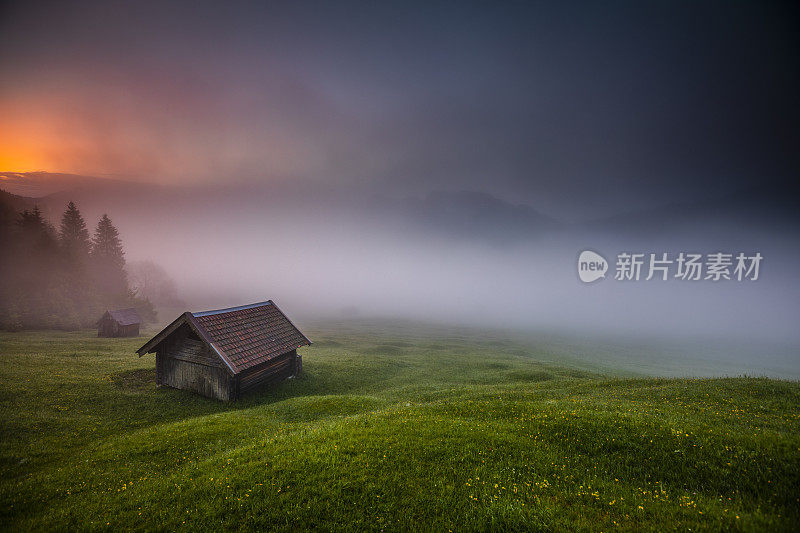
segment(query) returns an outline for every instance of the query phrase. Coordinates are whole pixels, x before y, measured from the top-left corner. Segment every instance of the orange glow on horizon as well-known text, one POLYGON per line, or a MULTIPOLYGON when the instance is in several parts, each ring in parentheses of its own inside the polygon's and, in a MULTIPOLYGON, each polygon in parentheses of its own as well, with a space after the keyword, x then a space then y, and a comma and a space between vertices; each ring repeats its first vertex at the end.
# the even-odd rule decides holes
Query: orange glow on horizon
POLYGON ((56 152, 60 143, 53 135, 49 134, 50 124, 39 118, 30 116, 26 117, 20 116, 19 109, 3 109, 0 105, 0 111, 6 118, 0 126, 0 172, 32 172, 37 171, 60 172, 53 163, 51 155, 56 152))
POLYGON ((63 111, 55 104, 53 99, 31 95, 10 95, 11 97, 0 100, 0 116, 4 117, 0 125, 0 172, 33 172, 40 171, 58 173, 70 173, 92 169, 76 167, 81 158, 79 150, 82 146, 83 139, 80 131, 75 124, 66 120, 63 111))
POLYGON ((258 114, 249 106, 220 108, 212 97, 188 95, 182 99, 170 94, 154 96, 146 90, 139 97, 135 86, 129 91, 106 91, 80 85, 60 87, 58 91, 4 91, 0 83, 0 173, 42 172, 87 175, 140 176, 177 183, 188 181, 217 181, 220 176, 261 175, 290 177, 310 174, 326 168, 329 146, 336 145, 326 128, 307 129, 306 118, 299 126, 266 108, 258 114))
POLYGON ((24 151, 15 149, 5 145, 0 147, 0 172, 12 173, 19 173, 43 171, 46 172, 58 172, 58 170, 49 167, 49 165, 43 164, 42 160, 35 155, 24 151))

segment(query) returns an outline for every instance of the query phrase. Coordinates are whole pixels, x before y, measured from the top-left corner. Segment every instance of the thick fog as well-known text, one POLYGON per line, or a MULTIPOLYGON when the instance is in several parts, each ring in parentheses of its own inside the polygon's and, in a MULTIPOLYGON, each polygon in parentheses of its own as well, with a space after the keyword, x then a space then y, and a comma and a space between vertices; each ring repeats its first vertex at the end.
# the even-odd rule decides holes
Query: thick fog
POLYGON ((798 278, 800 223, 795 198, 754 189, 678 204, 644 206, 608 217, 568 222, 541 213, 531 205, 507 201, 482 192, 435 191, 423 196, 390 197, 352 188, 319 190, 305 186, 162 186, 106 180, 82 180, 79 186, 34 199, 50 220, 57 220, 68 201, 75 201, 90 226, 107 212, 120 232, 128 264, 129 282, 158 306, 161 322, 168 322, 183 311, 228 307, 271 299, 300 321, 335 320, 360 322, 385 319, 506 329, 509 335, 537 342, 580 343, 565 350, 590 359, 602 351, 606 362, 622 357, 621 365, 658 373, 697 375, 746 373, 800 377, 800 282, 798 278), (701 279, 681 279, 677 268, 680 254, 701 254, 701 279), (623 254, 640 254, 642 262, 638 279, 620 279, 619 264, 623 254), (579 254, 588 251, 603 263, 603 275, 579 271, 579 254), (710 278, 709 255, 727 253, 730 262, 717 282, 710 278), (759 255, 758 271, 736 271, 739 253, 749 260, 759 255), (667 254, 666 277, 659 271, 649 272, 651 255, 660 260, 667 254))
POLYGON ((536 214, 535 210, 474 193, 440 193, 421 198, 392 199, 356 193, 315 195, 312 191, 272 192, 268 188, 226 191, 192 188, 142 190, 138 185, 133 191, 99 196, 87 191, 83 206, 89 220, 108 210, 123 237, 128 261, 151 260, 162 266, 176 281, 179 295, 191 310, 229 306, 270 299, 302 319, 333 318, 361 319, 383 317, 507 328, 522 331, 542 331, 674 340, 697 338, 731 345, 747 341, 770 346, 800 344, 797 321, 800 316, 800 286, 796 270, 800 256, 796 221, 785 204, 743 213, 730 197, 691 210, 681 205, 570 224, 536 214), (647 282, 647 263, 639 281, 614 279, 617 253, 667 253, 673 261, 680 252, 709 254, 717 252, 763 256, 758 280, 736 280, 731 266, 731 280, 674 280, 674 264, 666 282, 658 276, 647 282), (609 263, 605 279, 583 284, 578 277, 578 254, 585 249, 599 252, 609 263))

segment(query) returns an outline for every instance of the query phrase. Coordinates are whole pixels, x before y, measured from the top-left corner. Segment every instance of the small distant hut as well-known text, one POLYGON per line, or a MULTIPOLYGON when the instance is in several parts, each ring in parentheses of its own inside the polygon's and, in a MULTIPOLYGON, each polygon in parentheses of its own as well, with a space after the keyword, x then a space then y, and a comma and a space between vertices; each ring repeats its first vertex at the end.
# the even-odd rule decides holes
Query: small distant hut
POLYGON ((133 308, 128 308, 110 311, 108 309, 97 322, 98 332, 98 337, 134 337, 139 335, 139 330, 142 320, 137 311, 133 308))
POLYGON ((156 353, 156 385, 194 391, 204 396, 225 400, 234 400, 246 393, 300 374, 303 360, 296 349, 312 344, 276 305, 271 300, 244 306, 195 313, 185 312, 137 351, 140 357, 147 353, 156 353))

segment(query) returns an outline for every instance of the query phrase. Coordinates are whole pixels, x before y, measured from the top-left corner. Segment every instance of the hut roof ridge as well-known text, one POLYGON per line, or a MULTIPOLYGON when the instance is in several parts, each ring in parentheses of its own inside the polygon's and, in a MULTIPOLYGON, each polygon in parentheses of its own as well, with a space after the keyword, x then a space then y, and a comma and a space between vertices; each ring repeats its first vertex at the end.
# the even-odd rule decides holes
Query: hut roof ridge
POLYGON ((190 312, 195 317, 200 317, 219 314, 236 311, 254 308, 263 306, 268 305, 274 305, 271 299, 266 301, 245 305, 227 308, 218 309, 199 312, 190 312))

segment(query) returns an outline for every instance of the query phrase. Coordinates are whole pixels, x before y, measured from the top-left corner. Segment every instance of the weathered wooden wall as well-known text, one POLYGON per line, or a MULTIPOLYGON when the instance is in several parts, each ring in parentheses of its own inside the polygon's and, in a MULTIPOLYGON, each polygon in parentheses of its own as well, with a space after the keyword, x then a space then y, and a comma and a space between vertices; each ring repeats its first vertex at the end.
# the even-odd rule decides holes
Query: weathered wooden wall
POLYGON ((107 318, 100 321, 98 327, 98 337, 130 337, 139 335, 139 324, 133 324, 125 326, 120 326, 114 319, 107 318))
POLYGON ((217 355, 209 352, 208 347, 187 327, 182 327, 167 339, 159 348, 156 355, 157 379, 158 384, 175 388, 194 391, 205 396, 225 400, 233 399, 232 393, 234 389, 234 379, 227 368, 217 355))
POLYGON ((119 337, 131 337, 139 335, 139 331, 140 325, 138 324, 130 324, 132 325, 122 326, 119 329, 119 337))
POLYGON ((118 327, 116 321, 109 318, 101 319, 98 325, 98 337, 114 337, 118 336, 118 327))
POLYGON ((296 350, 294 350, 285 354, 281 355, 250 369, 246 370, 239 375, 238 392, 239 395, 247 393, 267 385, 276 383, 285 379, 295 374, 296 350))
POLYGON ((172 358, 166 358, 163 365, 164 375, 161 384, 180 389, 194 391, 205 396, 222 400, 231 400, 229 374, 227 370, 208 366, 172 358))

